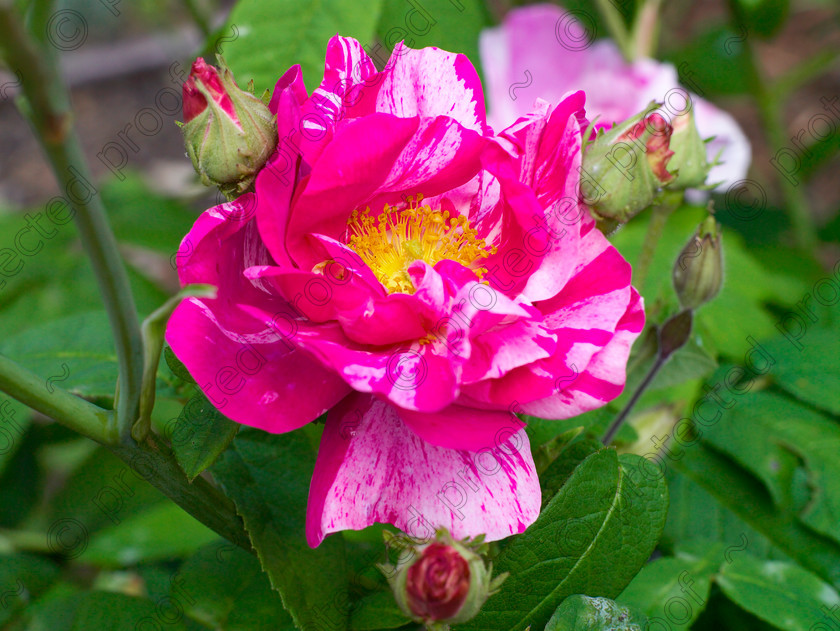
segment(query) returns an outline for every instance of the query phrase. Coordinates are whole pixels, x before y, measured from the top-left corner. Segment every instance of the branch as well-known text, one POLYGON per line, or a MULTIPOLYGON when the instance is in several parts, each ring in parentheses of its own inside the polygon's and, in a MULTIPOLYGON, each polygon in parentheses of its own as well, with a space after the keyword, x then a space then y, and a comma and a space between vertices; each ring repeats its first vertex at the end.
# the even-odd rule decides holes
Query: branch
POLYGON ((49 161, 58 183, 65 190, 75 212, 75 219, 83 246, 91 262, 109 318, 114 338, 119 367, 119 396, 115 403, 115 421, 121 440, 130 441, 130 427, 138 416, 143 363, 143 351, 139 323, 125 268, 118 252, 116 240, 109 226, 103 205, 95 190, 84 199, 74 187, 78 188, 80 182, 93 180, 83 155, 78 138, 73 127, 68 94, 48 53, 28 37, 9 5, 0 4, 0 47, 10 68, 20 73, 26 108, 19 103, 23 114, 29 119, 49 161))

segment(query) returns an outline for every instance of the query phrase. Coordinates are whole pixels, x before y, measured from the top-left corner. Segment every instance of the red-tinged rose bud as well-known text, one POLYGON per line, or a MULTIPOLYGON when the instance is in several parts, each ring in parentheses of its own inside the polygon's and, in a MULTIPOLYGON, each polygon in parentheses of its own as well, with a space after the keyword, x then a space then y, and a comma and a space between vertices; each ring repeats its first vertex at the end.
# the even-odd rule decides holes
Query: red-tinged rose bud
POLYGON ((448 625, 466 622, 475 616, 489 596, 495 592, 508 575, 504 574, 491 580, 493 565, 486 565, 481 554, 487 551, 482 536, 472 541, 456 541, 444 530, 438 530, 435 541, 421 545, 415 545, 410 538, 385 534, 388 545, 400 549, 400 557, 396 566, 388 564, 380 567, 388 577, 397 603, 405 615, 417 622, 425 624, 428 629, 449 629, 448 625))
POLYGON ((601 130, 585 149, 583 157, 584 176, 581 180, 581 196, 592 212, 593 216, 601 222, 623 223, 653 203, 660 194, 664 185, 672 181, 673 175, 667 168, 673 152, 669 146, 673 127, 660 115, 652 112, 657 105, 653 103, 641 113, 612 127, 608 132, 601 130))
POLYGON ((207 100, 197 86, 197 82, 201 83, 204 88, 204 92, 208 94, 216 104, 238 124, 238 119, 231 98, 226 93, 217 69, 207 64, 203 58, 197 58, 192 65, 190 76, 183 86, 183 114, 185 123, 189 122, 204 111, 207 107, 207 100))
POLYGON ((409 608, 414 615, 425 620, 439 621, 449 619, 456 615, 465 601, 470 585, 470 570, 469 565, 462 555, 454 548, 440 543, 432 543, 423 550, 421 558, 408 569, 406 580, 406 595, 409 608))
POLYGON ((204 184, 217 186, 230 198, 245 191, 251 184, 278 144, 275 121, 265 102, 237 86, 231 71, 219 56, 220 70, 208 65, 200 58, 194 62, 190 76, 183 86, 183 109, 185 121, 182 126, 187 152, 204 184))

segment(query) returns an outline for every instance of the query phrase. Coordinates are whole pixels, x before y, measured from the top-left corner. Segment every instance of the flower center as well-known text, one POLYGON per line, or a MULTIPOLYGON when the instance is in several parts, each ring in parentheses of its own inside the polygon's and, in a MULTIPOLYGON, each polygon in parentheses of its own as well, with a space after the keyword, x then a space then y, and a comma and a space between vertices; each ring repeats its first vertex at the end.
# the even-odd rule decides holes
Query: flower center
POLYGON ((375 218, 371 216, 369 208, 362 212, 354 210, 348 222, 349 244, 370 268, 389 293, 414 293, 415 288, 406 270, 413 261, 422 260, 432 266, 443 260, 453 260, 473 269, 480 280, 487 271, 485 267, 472 267, 477 261, 496 253, 496 246, 488 246, 483 239, 477 238, 477 231, 471 227, 468 219, 462 216, 451 217, 449 211, 434 210, 428 205, 420 205, 423 196, 419 195, 415 198, 409 198, 410 207, 400 210, 394 206, 386 205, 382 213, 375 218))

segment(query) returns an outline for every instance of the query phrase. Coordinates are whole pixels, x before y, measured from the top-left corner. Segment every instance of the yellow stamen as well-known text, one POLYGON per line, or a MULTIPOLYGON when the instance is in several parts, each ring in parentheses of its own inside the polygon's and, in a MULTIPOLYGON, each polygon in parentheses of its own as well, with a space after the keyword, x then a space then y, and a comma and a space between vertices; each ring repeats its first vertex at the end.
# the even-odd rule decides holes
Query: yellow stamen
MULTIPOLYGON (((496 246, 487 246, 484 240, 477 238, 477 231, 471 227, 468 219, 462 216, 451 217, 449 211, 437 211, 426 205, 420 206, 423 197, 419 195, 415 198, 409 198, 409 207, 401 210, 394 206, 387 205, 375 220, 368 207, 365 211, 354 210, 348 222, 349 244, 360 256, 390 293, 414 293, 415 289, 407 272, 409 265, 416 260, 422 260, 433 266, 441 260, 453 260, 471 268, 476 261, 496 253, 496 246)), ((485 267, 473 268, 480 280, 487 271, 485 267)))

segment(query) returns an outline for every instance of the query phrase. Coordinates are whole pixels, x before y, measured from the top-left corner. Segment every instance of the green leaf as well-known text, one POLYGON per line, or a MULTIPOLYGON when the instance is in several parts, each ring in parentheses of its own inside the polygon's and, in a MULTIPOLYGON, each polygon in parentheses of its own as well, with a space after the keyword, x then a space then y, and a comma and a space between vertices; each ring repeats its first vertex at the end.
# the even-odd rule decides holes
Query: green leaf
POLYGON ((22 365, 45 378, 44 386, 48 391, 60 387, 82 396, 95 397, 113 397, 118 371, 118 367, 107 317, 104 312, 98 311, 68 317, 33 328, 0 344, 0 352, 13 358, 22 365))
POLYGON ((218 457, 228 446, 235 437, 240 425, 229 420, 216 409, 199 390, 183 408, 171 438, 172 447, 179 464, 191 481, 215 462, 218 457))
POLYGON ((790 327, 791 339, 780 337, 763 344, 767 352, 774 361, 770 373, 781 388, 800 399, 835 415, 840 415, 840 373, 837 369, 837 357, 840 357, 840 327, 835 323, 833 327, 825 321, 827 316, 813 311, 810 316, 817 318, 823 315, 815 325, 800 315, 801 322, 807 323, 801 339, 797 340, 794 334, 797 330, 795 320, 782 318, 783 326, 790 327))
POLYGON ((678 545, 695 544, 714 547, 714 543, 720 543, 735 551, 749 549, 750 554, 762 558, 784 558, 783 554, 770 543, 766 537, 757 531, 718 501, 701 486, 688 477, 670 468, 669 473, 669 496, 670 502, 668 516, 660 545, 673 551, 678 545))
POLYGON ((390 591, 381 591, 367 596, 359 600, 355 605, 351 614, 350 629, 354 631, 375 631, 381 629, 393 629, 401 627, 412 621, 404 615, 395 602, 394 597, 390 591))
POLYGON ((145 512, 155 505, 167 501, 166 497, 126 464, 105 449, 100 447, 75 470, 64 486, 50 501, 48 518, 51 523, 61 520, 69 519, 78 522, 80 531, 91 533, 111 525, 117 525, 134 516, 145 512))
MULTIPOLYGON (((127 172, 124 179, 111 178, 102 184, 101 194, 109 215, 109 219, 115 234, 120 242, 130 243, 164 255, 167 260, 177 252, 182 238, 189 231, 196 219, 196 213, 187 205, 177 200, 165 197, 150 190, 140 174, 133 172, 127 172)), ((169 121, 170 133, 174 135, 178 132, 174 125, 169 121)))
POLYGON ((343 537, 330 536, 316 549, 310 549, 305 540, 305 522, 309 485, 314 468, 315 454, 305 430, 276 435, 254 430, 243 430, 212 467, 212 473, 235 503, 260 559, 263 568, 268 574, 272 585, 280 594, 296 625, 305 631, 319 630, 327 619, 334 629, 346 629, 349 607, 343 537))
POLYGON ((666 55, 666 59, 675 65, 679 73, 680 83, 704 99, 709 95, 732 94, 742 94, 746 92, 750 84, 748 80, 749 62, 743 45, 750 33, 742 29, 734 30, 727 27, 716 26, 691 39, 690 43, 676 52, 666 55))
POLYGON ((483 3, 478 0, 424 0, 420 2, 404 0, 399 0, 385 3, 382 12, 382 17, 377 27, 377 34, 385 49, 378 55, 371 55, 382 64, 398 42, 404 40, 406 45, 416 49, 432 46, 436 46, 444 50, 467 55, 476 68, 480 68, 478 45, 480 31, 491 24, 483 3))
POLYGON ((540 481, 542 492, 542 506, 547 506, 573 473, 578 465, 592 454, 602 449, 601 443, 596 439, 590 436, 582 435, 565 447, 555 459, 540 476, 540 481))
POLYGON ((139 514, 129 518, 120 524, 100 531, 92 536, 88 548, 80 557, 80 561, 95 564, 112 566, 131 565, 141 562, 149 562, 188 556, 204 544, 217 539, 218 535, 199 522, 178 506, 170 502, 163 502, 139 514))
POLYGON ((290 631, 295 628, 278 595, 272 588, 257 559, 240 548, 226 542, 217 542, 205 546, 183 564, 173 579, 170 597, 182 604, 189 617, 207 626, 232 631, 248 631, 259 628, 270 628, 276 631, 290 631))
POLYGON ((477 617, 459 628, 463 629, 520 631, 530 624, 535 629, 545 624, 563 600, 573 594, 583 593, 615 598, 630 581, 647 559, 655 546, 664 524, 667 510, 667 488, 663 477, 643 458, 626 454, 619 458, 613 449, 603 449, 586 458, 575 470, 566 483, 526 532, 513 538, 495 563, 497 573, 511 573, 501 591, 489 599, 477 617))
POLYGON ((660 623, 675 631, 689 628, 703 610, 709 598, 712 577, 724 559, 724 547, 718 544, 680 554, 676 557, 662 557, 646 565, 621 594, 617 600, 646 615, 652 624, 659 619, 660 623))
POLYGON ((325 53, 328 41, 337 33, 356 38, 364 45, 372 40, 381 9, 382 0, 375 0, 362 5, 346 0, 313 0, 309 2, 300 2, 293 0, 253 0, 236 4, 229 17, 226 30, 233 30, 239 37, 224 45, 224 57, 235 74, 237 82, 241 87, 254 80, 257 95, 268 89, 273 89, 276 82, 287 69, 296 64, 300 64, 306 86, 311 93, 320 83, 323 77, 325 53))
POLYGON ((830 611, 840 605, 840 595, 830 586, 809 572, 792 563, 781 561, 763 561, 746 555, 735 557, 732 563, 725 565, 717 580, 722 590, 732 601, 758 617, 785 631, 806 631, 816 629, 821 622, 827 629, 826 621, 830 620, 830 611))
POLYGON ((796 511, 802 521, 817 531, 840 542, 840 522, 835 518, 840 512, 840 462, 836 459, 840 448, 840 425, 821 414, 783 395, 764 391, 742 395, 730 409, 724 411, 719 421, 709 428, 703 430, 703 438, 716 449, 727 454, 763 481, 777 506, 796 511))
POLYGON ((747 36, 754 34, 765 38, 770 37, 776 33, 786 21, 790 7, 790 0, 735 0, 732 4, 744 29, 747 36))
POLYGON ((180 619, 172 619, 172 612, 166 612, 166 619, 159 613, 157 605, 149 600, 117 593, 94 591, 74 594, 61 598, 52 599, 33 608, 27 631, 79 631, 83 630, 136 631, 140 629, 165 628, 169 631, 184 631, 184 625, 180 619))
POLYGON ((544 631, 642 631, 647 629, 645 618, 633 612, 626 607, 607 598, 592 598, 582 595, 573 595, 565 600, 557 609, 546 627, 544 631))
POLYGON ((4 625, 21 608, 44 592, 58 577, 59 571, 56 565, 47 559, 27 554, 14 554, 12 555, 0 555, 0 626, 4 625))
POLYGON ((794 512, 776 509, 758 481, 726 458, 700 443, 686 449, 682 458, 672 461, 673 466, 699 484, 725 506, 775 544, 792 559, 821 577, 836 588, 840 587, 840 546, 832 540, 818 534, 801 523, 794 512))

